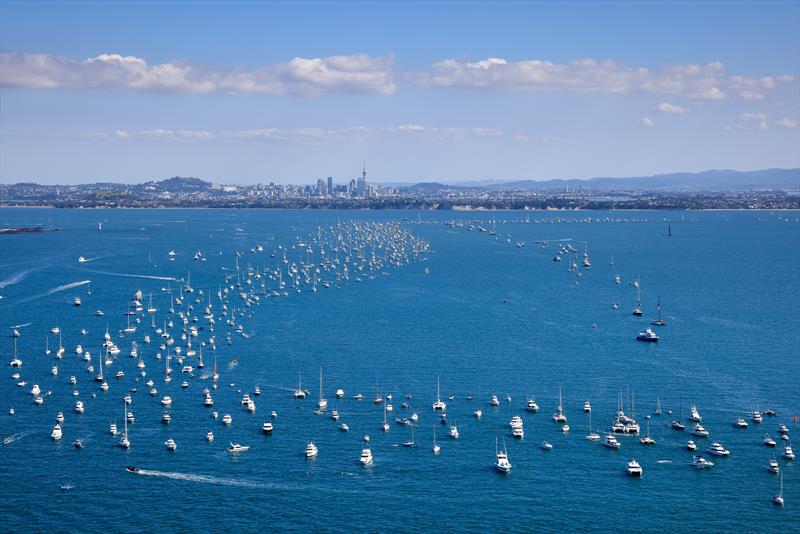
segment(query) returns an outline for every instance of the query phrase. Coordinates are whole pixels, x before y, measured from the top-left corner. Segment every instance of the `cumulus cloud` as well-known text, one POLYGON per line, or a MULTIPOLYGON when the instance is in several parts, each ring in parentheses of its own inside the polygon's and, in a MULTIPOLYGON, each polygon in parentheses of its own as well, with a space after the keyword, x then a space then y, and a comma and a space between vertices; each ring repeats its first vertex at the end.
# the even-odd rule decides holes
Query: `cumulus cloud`
POLYGON ((741 98, 749 98, 747 91, 756 92, 774 88, 779 83, 793 80, 791 76, 766 77, 757 79, 740 76, 727 77, 723 63, 715 62, 704 65, 670 65, 657 70, 641 67, 630 66, 614 60, 583 59, 562 63, 538 60, 511 61, 501 58, 490 58, 474 62, 449 59, 434 63, 429 71, 410 74, 409 78, 421 85, 439 87, 454 87, 480 89, 535 90, 569 90, 582 92, 629 93, 637 92, 682 95, 698 99, 725 99, 728 88, 741 98))
POLYGON ((656 110, 662 113, 675 114, 685 114, 687 111, 687 109, 681 106, 673 104, 666 102, 662 102, 657 105, 656 110))
POLYGON ((654 127, 655 123, 651 118, 644 116, 646 117, 642 117, 639 121, 639 125, 643 127, 649 128, 654 127))
POLYGON ((0 56, 0 86, 43 89, 50 88, 83 88, 116 89, 181 93, 255 93, 317 95, 330 92, 361 92, 387 95, 396 92, 393 70, 394 57, 390 56, 373 58, 364 54, 318 58, 296 58, 284 63, 277 63, 250 69, 240 67, 225 69, 176 61, 153 65, 138 57, 113 54, 103 54, 84 60, 76 60, 57 55, 2 52, 0 56))
POLYGON ((797 128, 797 124, 795 121, 788 117, 783 117, 777 121, 777 125, 786 128, 797 128))
POLYGON ((88 134, 86 137, 104 139, 182 141, 205 141, 223 139, 231 140, 281 142, 298 142, 317 143, 329 141, 377 139, 391 137, 416 137, 431 140, 460 140, 470 137, 491 137, 503 135, 501 131, 493 128, 431 127, 418 124, 402 124, 395 126, 373 127, 361 126, 329 129, 313 127, 301 128, 268 128, 213 132, 205 130, 184 130, 158 129, 135 131, 118 130, 111 132, 88 134))

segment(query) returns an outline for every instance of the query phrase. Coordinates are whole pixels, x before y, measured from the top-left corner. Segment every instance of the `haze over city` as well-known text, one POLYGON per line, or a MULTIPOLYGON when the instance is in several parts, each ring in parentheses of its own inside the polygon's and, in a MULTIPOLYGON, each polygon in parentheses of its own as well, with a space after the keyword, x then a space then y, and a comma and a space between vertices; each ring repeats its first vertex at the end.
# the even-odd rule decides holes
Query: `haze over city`
POLYGON ((788 2, 686 3, 674 4, 515 3, 415 4, 413 11, 402 3, 225 3, 225 10, 208 3, 188 4, 2 2, 0 6, 0 181, 71 184, 98 181, 139 182, 175 176, 194 176, 220 183, 312 183, 329 175, 342 184, 358 176, 365 159, 372 183, 579 178, 644 175, 720 168, 741 170, 799 167, 798 102, 800 3, 788 2))

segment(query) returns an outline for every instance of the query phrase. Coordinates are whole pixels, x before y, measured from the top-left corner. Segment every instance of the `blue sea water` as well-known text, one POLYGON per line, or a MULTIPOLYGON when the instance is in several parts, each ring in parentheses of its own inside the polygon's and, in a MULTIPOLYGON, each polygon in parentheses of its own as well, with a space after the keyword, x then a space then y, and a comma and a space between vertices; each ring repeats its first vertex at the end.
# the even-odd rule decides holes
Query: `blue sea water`
MULTIPOLYGON (((2 209, 0 226, 44 224, 57 232, 0 236, 0 355, 0 437, 19 433, 24 437, 0 449, 0 530, 65 531, 303 530, 322 531, 597 531, 620 528, 644 532, 691 529, 702 532, 796 531, 800 522, 800 466, 762 445, 763 435, 785 422, 793 439, 800 431, 793 417, 800 413, 800 231, 797 212, 496 212, 498 235, 443 224, 451 220, 477 220, 488 229, 492 213, 196 210, 35 210, 2 209), (426 261, 393 268, 371 280, 264 300, 245 323, 250 339, 234 335, 230 346, 224 343, 224 321, 216 323, 221 376, 213 410, 203 407, 202 389, 212 382, 174 372, 171 384, 163 384, 163 362, 155 359, 158 346, 140 342, 150 323, 144 316, 136 334, 120 338, 127 303, 137 289, 153 294, 160 326, 169 304, 159 277, 183 278, 191 271, 192 287, 214 293, 234 266, 234 251, 242 251, 241 266, 275 266, 269 252, 315 233, 317 227, 349 221, 397 221, 432 245, 426 261), (649 423, 657 445, 645 448, 633 437, 622 437, 618 452, 584 439, 589 422, 581 407, 590 399, 594 429, 610 427, 620 395, 635 395, 636 416, 643 428, 659 397, 665 413, 649 423), (696 402, 712 438, 695 438, 703 451, 713 438, 733 452, 709 470, 692 470, 685 444, 690 435, 669 429, 667 410, 677 410, 696 402), (123 451, 106 431, 112 419, 122 428, 122 396, 132 388, 138 370, 127 354, 134 339, 160 394, 151 398, 141 378, 132 402, 131 450, 123 451), (110 391, 102 393, 72 349, 79 344, 97 355, 107 325, 123 352, 107 372, 110 391), (578 279, 553 258, 558 239, 569 239, 582 252, 586 241, 593 266, 578 279), (659 296, 668 323, 658 344, 638 343, 634 338, 654 318, 659 296), (439 376, 449 419, 457 423, 462 438, 452 441, 432 411, 439 376), (44 356, 45 339, 53 326, 61 326, 66 353, 52 377, 53 356, 44 356), (328 401, 343 414, 340 423, 314 413, 320 367, 328 401), (731 422, 756 407, 775 409, 779 415, 738 430, 731 422), (24 388, 11 379, 12 326, 27 323, 17 341, 24 388), (504 477, 493 470, 496 437, 505 439, 513 470, 504 477), (780 479, 767 471, 767 460, 775 453, 784 475, 786 506, 770 504, 780 479), (382 408, 371 403, 377 386, 383 394, 393 393, 390 432, 381 432, 382 408), (551 419, 561 387, 572 431, 565 435, 551 419), (401 447, 411 430, 392 421, 417 411, 416 448, 401 447), (364 434, 369 434, 375 465, 364 469, 358 462, 364 434), (261 387, 255 415, 241 409, 241 394, 261 387), (56 412, 65 412, 64 439, 54 443, 49 436, 56 412), (525 420, 525 439, 514 440, 507 425, 514 414, 525 420), (87 412, 76 415, 69 376, 74 374, 87 412), (643 318, 632 317, 636 276, 641 278, 643 318), (171 425, 160 424, 163 394, 173 396, 171 425), (643 465, 643 479, 625 477, 625 464, 633 457, 643 465), (299 372, 311 393, 305 401, 291 398, 299 372), (50 393, 41 407, 34 404, 29 389, 34 382, 50 393), (251 445, 249 452, 232 456, 224 450, 229 440, 251 445), (309 439, 320 447, 319 458, 308 462, 302 454, 309 439), (271 410, 279 413, 272 436, 260 432, 271 410), (535 396, 542 410, 535 415, 524 411, 526 394, 535 396), (230 428, 212 418, 212 410, 233 415, 230 428), (443 450, 437 457, 430 451, 434 427, 443 450), (170 454, 162 442, 173 436, 179 449, 170 454), (399 408, 406 394, 413 395, 410 411, 399 408), (128 464, 146 470, 147 476, 127 473, 128 464), (496 409, 487 404, 492 393, 502 400, 496 409), (197 250, 205 251, 207 262, 192 260, 197 250), (217 435, 214 444, 204 441, 208 429, 217 435), (84 439, 84 450, 71 447, 75 438, 84 439), (546 439, 554 445, 548 453, 538 447, 546 439), (336 388, 344 388, 346 399, 334 399, 336 388), (89 279, 89 285, 61 288, 89 279), (479 404, 484 417, 471 416, 479 404), (265 252, 249 252, 259 242, 265 252), (337 429, 347 421, 350 433, 337 429)), ((206 372, 214 355, 205 352, 206 372)))

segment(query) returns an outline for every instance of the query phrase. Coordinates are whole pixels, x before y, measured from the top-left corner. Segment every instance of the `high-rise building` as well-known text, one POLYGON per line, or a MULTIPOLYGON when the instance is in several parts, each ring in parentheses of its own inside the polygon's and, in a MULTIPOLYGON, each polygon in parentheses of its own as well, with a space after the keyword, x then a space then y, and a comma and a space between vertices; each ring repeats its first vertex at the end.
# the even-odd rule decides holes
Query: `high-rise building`
POLYGON ((327 178, 327 190, 329 195, 332 196, 334 192, 333 182, 333 178, 329 175, 327 178))
POLYGON ((365 166, 362 170, 362 176, 358 178, 356 192, 358 198, 367 198, 368 194, 366 178, 366 171, 365 166))
POLYGON ((326 181, 320 178, 317 182, 317 190, 316 192, 318 196, 322 196, 323 197, 327 196, 327 190, 328 190, 326 181))
POLYGON ((352 178, 348 185, 348 189, 347 192, 350 197, 351 197, 355 196, 356 190, 356 181, 352 178))

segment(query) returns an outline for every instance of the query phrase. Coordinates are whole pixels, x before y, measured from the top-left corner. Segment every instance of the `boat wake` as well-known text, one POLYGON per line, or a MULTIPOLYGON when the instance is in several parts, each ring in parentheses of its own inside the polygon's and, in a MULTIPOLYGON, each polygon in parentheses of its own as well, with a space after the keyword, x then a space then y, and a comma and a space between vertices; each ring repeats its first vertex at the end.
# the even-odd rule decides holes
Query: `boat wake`
POLYGON ((49 290, 43 295, 48 295, 63 291, 84 285, 88 284, 92 281, 88 280, 81 281, 63 285, 49 290))
POLYGON ((3 445, 8 445, 15 442, 29 435, 35 431, 29 431, 18 433, 13 434, 3 439, 3 445))
POLYGON ((672 462, 672 460, 669 460, 666 459, 662 460, 658 460, 657 463, 660 464, 671 464, 672 462))
POLYGON ((30 269, 28 270, 19 272, 0 282, 0 289, 16 284, 20 282, 27 277, 27 275, 38 269, 30 269))
POLYGON ((154 280, 173 281, 177 282, 178 280, 176 278, 159 276, 147 275, 131 274, 127 273, 116 273, 103 271, 91 270, 84 270, 87 272, 111 276, 115 276, 132 278, 149 279, 154 280))
POLYGON ((158 477, 199 483, 238 487, 255 488, 263 489, 264 488, 275 488, 276 485, 240 479, 217 477, 209 475, 203 475, 175 472, 169 472, 154 470, 139 469, 135 474, 147 476, 158 477))

